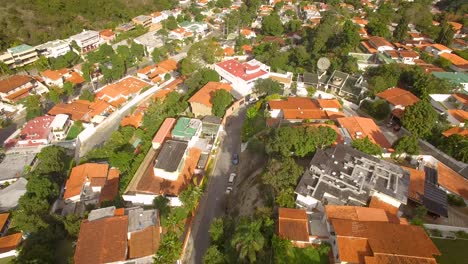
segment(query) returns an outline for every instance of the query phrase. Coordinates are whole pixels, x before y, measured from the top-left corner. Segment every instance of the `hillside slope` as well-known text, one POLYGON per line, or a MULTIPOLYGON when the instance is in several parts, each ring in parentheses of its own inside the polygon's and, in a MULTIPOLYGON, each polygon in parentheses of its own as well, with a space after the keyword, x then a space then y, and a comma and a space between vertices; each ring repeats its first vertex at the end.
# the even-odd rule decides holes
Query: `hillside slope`
POLYGON ((137 15, 150 13, 159 10, 169 9, 175 6, 179 2, 175 0, 11 0, 7 1, 1 1, 0 8, 0 50, 3 50, 13 45, 20 43, 26 43, 34 45, 59 38, 65 38, 84 29, 100 29, 109 27, 113 27, 123 22, 127 22, 137 15))

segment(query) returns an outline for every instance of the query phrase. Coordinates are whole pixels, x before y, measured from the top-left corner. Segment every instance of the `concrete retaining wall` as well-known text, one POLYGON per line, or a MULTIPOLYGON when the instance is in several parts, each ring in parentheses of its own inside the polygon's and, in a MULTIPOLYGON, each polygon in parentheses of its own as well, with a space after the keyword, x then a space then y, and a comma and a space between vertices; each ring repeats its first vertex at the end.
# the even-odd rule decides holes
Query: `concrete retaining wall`
POLYGON ((424 224, 424 228, 425 227, 428 229, 436 229, 442 231, 452 232, 463 231, 467 233, 468 233, 468 228, 452 226, 442 225, 428 224, 424 224))

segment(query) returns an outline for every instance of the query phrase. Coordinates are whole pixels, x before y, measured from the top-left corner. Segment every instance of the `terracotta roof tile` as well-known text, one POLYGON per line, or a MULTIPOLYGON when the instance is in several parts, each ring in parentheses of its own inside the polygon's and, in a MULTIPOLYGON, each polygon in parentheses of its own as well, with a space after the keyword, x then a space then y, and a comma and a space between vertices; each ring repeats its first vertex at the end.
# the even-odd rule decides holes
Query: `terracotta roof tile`
POLYGON ((189 100, 190 103, 197 103, 202 104, 209 107, 212 107, 212 98, 215 92, 222 89, 228 92, 232 90, 232 86, 226 83, 214 82, 208 82, 208 83, 195 93, 189 100))
POLYGON ((160 237, 159 226, 151 226, 139 231, 131 233, 129 241, 129 251, 128 258, 130 259, 143 257, 148 256, 155 254, 159 247, 160 237))
POLYGON ((20 233, 16 233, 14 234, 1 237, 0 238, 0 254, 3 253, 16 249, 18 247, 22 240, 22 234, 20 233))
POLYGON ((438 161, 438 183, 444 188, 454 193, 459 195, 465 199, 468 199, 468 180, 456 172, 454 171, 444 164, 438 161))
POLYGON ((7 220, 8 221, 10 214, 8 213, 4 213, 0 214, 0 230, 3 230, 5 225, 6 225, 7 220))
POLYGON ((157 143, 162 144, 166 138, 170 137, 170 133, 176 121, 176 119, 172 118, 166 118, 158 130, 152 141, 153 142, 157 143))
POLYGON ((364 138, 367 136, 374 143, 378 144, 384 148, 390 149, 391 145, 390 144, 380 129, 375 123, 372 119, 368 118, 352 116, 353 117, 349 117, 339 118, 337 120, 341 127, 346 128, 353 139, 357 139, 357 132, 361 132, 363 134, 358 138, 364 138))
POLYGON ((70 82, 75 85, 77 85, 85 82, 85 79, 78 73, 74 71, 73 71, 69 73, 70 75, 71 76, 67 78, 66 77, 65 82, 70 82))
POLYGON ((466 122, 467 119, 468 121, 468 111, 463 110, 459 109, 450 109, 446 111, 448 112, 448 113, 460 122, 462 123, 466 122))
POLYGON ((91 102, 84 100, 78 100, 68 104, 61 103, 56 105, 47 113, 50 115, 66 114, 70 116, 71 119, 75 121, 80 120, 86 121, 85 120, 85 116, 91 112, 91 102))
POLYGON ((285 239, 296 241, 309 241, 308 221, 307 217, 306 210, 298 209, 283 208, 279 208, 278 213, 279 213, 278 228, 278 232, 279 236, 285 239))
POLYGON ((448 60, 449 61, 456 66, 459 67, 465 68, 468 67, 468 61, 457 55, 452 53, 443 53, 439 56, 441 57, 448 60))
POLYGON ((341 109, 342 107, 340 103, 337 99, 317 99, 318 104, 322 109, 325 108, 332 108, 341 109))
POLYGON ((29 82, 33 81, 33 78, 29 76, 23 75, 16 75, 0 80, 0 93, 8 93, 8 92, 17 88, 29 82))
POLYGON ((414 104, 420 101, 420 99, 410 92, 406 90, 399 88, 391 88, 377 94, 375 95, 387 101, 391 104, 395 106, 400 105, 404 107, 406 107, 414 104))
POLYGON ((453 96, 451 97, 453 97, 461 103, 468 106, 468 94, 456 93, 451 95, 453 96))
POLYGON ((102 263, 122 261, 126 260, 127 246, 127 238, 128 216, 116 216, 90 221, 86 220, 82 222, 75 251, 74 260, 74 264, 85 264, 102 263))
POLYGON ((103 201, 113 201, 118 194, 119 184, 119 178, 120 172, 119 170, 115 168, 111 168, 109 171, 107 179, 101 191, 99 198, 99 204, 103 201))
POLYGON ((343 237, 339 236, 337 239, 337 244, 340 260, 345 262, 352 263, 364 263, 364 257, 372 254, 372 251, 370 247, 366 238, 352 237, 343 237))
POLYGON ((269 106, 271 109, 292 110, 320 110, 319 106, 316 102, 309 98, 305 97, 289 97, 285 99, 287 100, 271 100, 268 102, 269 106))
POLYGON ((463 136, 468 136, 468 128, 454 127, 451 128, 443 132, 442 135, 444 135, 446 137, 450 137, 452 135, 457 134, 463 136))
POLYGON ((414 200, 422 203, 422 199, 424 194, 425 186, 425 172, 411 168, 402 166, 403 169, 408 171, 409 173, 410 171, 410 184, 408 194, 408 198, 410 198, 414 200))
POLYGON ((377 197, 376 196, 372 196, 370 201, 369 208, 381 209, 385 211, 388 221, 394 223, 400 223, 400 219, 397 217, 399 209, 399 208, 396 207, 385 202, 381 200, 377 197))
POLYGON ((373 46, 377 48, 379 47, 388 46, 393 47, 393 45, 388 41, 385 38, 377 36, 371 36, 370 38, 369 36, 369 41, 373 46))
POLYGON ((108 164, 86 163, 77 166, 73 168, 67 181, 65 186, 64 199, 68 199, 81 193, 82 187, 87 179, 91 181, 95 178, 101 178, 106 179, 108 176, 108 164))
POLYGON ((25 97, 29 95, 29 91, 34 87, 30 86, 28 87, 26 87, 15 92, 14 93, 7 96, 5 98, 14 102, 18 101, 20 99, 25 97))
POLYGON ((342 206, 328 205, 324 207, 328 219, 332 221, 332 222, 336 219, 340 219, 362 221, 373 221, 388 222, 390 221, 384 209, 377 208, 373 208, 354 206, 342 206))

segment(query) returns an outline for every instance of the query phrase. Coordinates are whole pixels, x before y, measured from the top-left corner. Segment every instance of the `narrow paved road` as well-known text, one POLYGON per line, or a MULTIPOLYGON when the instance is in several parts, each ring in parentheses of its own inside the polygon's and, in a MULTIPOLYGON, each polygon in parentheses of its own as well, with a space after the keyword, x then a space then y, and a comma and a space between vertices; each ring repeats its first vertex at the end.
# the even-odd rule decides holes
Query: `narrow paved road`
POLYGON ((245 118, 245 108, 241 108, 240 110, 228 119, 225 133, 218 154, 213 172, 205 193, 201 200, 199 210, 194 222, 191 235, 184 259, 184 263, 197 264, 202 263, 203 256, 210 244, 210 240, 208 231, 213 218, 222 216, 225 212, 226 197, 225 192, 227 185, 229 174, 236 171, 238 166, 242 166, 242 159, 237 166, 232 165, 232 157, 234 153, 240 153, 240 149, 241 139, 240 139, 242 124, 245 118))

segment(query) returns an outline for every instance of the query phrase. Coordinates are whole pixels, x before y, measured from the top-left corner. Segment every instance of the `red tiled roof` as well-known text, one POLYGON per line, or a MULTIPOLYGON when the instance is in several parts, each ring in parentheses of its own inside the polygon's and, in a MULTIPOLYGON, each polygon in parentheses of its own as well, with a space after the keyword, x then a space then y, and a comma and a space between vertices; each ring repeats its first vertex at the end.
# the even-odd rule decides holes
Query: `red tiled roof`
POLYGON ((465 199, 468 199, 468 180, 444 164, 438 161, 438 181, 439 185, 453 193, 457 194, 465 199))
POLYGON ((62 68, 64 69, 56 70, 52 70, 48 69, 40 74, 42 75, 42 76, 49 79, 53 81, 57 80, 61 78, 66 74, 68 73, 68 69, 66 68, 62 68))
MULTIPOLYGON (((96 94, 97 97, 102 99, 106 97, 106 96, 110 98, 115 100, 122 96, 128 96, 134 93, 138 93, 145 87, 151 85, 137 78, 130 76, 115 83, 107 85, 98 92, 96 94)), ((110 100, 107 97, 106 100, 110 100)))
POLYGON ((409 172, 410 172, 410 182, 408 194, 408 198, 409 198, 415 201, 422 203, 422 199, 424 194, 425 186, 425 173, 426 172, 407 167, 401 167, 409 172))
POLYGON ((420 99, 410 92, 406 90, 400 88, 394 87, 396 88, 391 88, 377 94, 375 95, 387 101, 391 104, 395 106, 402 105, 400 106, 406 107, 414 104, 420 101, 420 99))
POLYGON ((456 94, 452 94, 452 98, 453 97, 458 101, 463 104, 468 106, 468 96, 467 94, 455 93, 456 94))
POLYGON ((232 86, 226 83, 216 82, 208 82, 208 83, 195 93, 189 100, 190 103, 197 103, 202 104, 209 107, 212 107, 212 98, 215 92, 222 89, 228 92, 232 90, 232 86))
POLYGON ((341 109, 342 107, 340 103, 337 99, 317 99, 318 104, 322 109, 325 108, 332 108, 341 109))
POLYGON ((29 82, 33 81, 33 78, 29 76, 23 75, 16 75, 0 80, 0 93, 7 93, 19 87, 28 83, 29 82))
POLYGON ((254 67, 257 68, 259 67, 250 65, 248 62, 242 64, 236 60, 233 59, 222 62, 221 62, 216 65, 231 74, 246 81, 248 81, 253 80, 266 75, 268 74, 266 71, 259 69, 257 71, 253 71, 254 67), (246 72, 250 70, 254 72, 248 73, 246 72))
POLYGON ((468 111, 467 111, 460 109, 450 109, 446 111, 449 113, 449 114, 460 122, 462 123, 466 122, 467 119, 468 121, 468 111))
POLYGON ((468 68, 468 61, 461 57, 455 54, 449 53, 443 53, 439 56, 449 61, 454 65, 458 67, 464 68, 468 68))
POLYGON ((24 128, 21 130, 20 135, 21 140, 33 140, 48 139, 50 131, 51 131, 50 126, 55 117, 56 116, 39 116, 27 122, 24 128))
POLYGON ((440 51, 448 51, 452 52, 453 51, 449 48, 441 44, 436 43, 436 44, 429 45, 431 46, 431 47, 436 49, 440 51))
POLYGON ((354 206, 344 206, 327 205, 325 208, 325 212, 328 220, 332 222, 336 219, 347 220, 360 221, 362 222, 369 221, 390 222, 395 219, 389 218, 385 210, 380 208, 373 208, 354 206))
POLYGON ((298 209, 283 208, 279 208, 278 211, 279 215, 278 226, 278 232, 279 236, 285 239, 296 241, 309 241, 308 219, 307 218, 306 210, 298 209))
POLYGON ((34 87, 30 86, 29 87, 23 88, 15 92, 14 93, 7 96, 5 98, 14 102, 15 102, 23 98, 24 98, 29 95, 29 91, 34 87))
POLYGON ((115 168, 111 168, 108 173, 108 176, 103 187, 102 186, 101 192, 99 198, 99 204, 103 201, 110 201, 114 200, 117 195, 118 195, 120 171, 119 170, 115 168))
POLYGON ((120 125, 124 127, 125 126, 132 126, 135 128, 139 128, 142 124, 144 113, 144 112, 136 110, 134 113, 126 116, 121 120, 120 125))
POLYGON ((370 37, 369 38, 369 43, 375 47, 377 48, 385 46, 393 47, 393 45, 388 41, 385 38, 377 36, 372 36, 370 37))
POLYGON ((269 106, 271 109, 292 110, 319 110, 320 108, 318 104, 316 102, 309 98, 305 97, 289 97, 285 99, 287 100, 271 100, 268 102, 269 106))
POLYGON ((100 31, 99 35, 100 33, 100 35, 105 37, 110 38, 116 35, 115 34, 112 30, 113 29, 107 29, 100 31))
POLYGON ((69 73, 70 75, 71 76, 67 78, 66 77, 65 82, 70 82, 75 85, 77 85, 85 82, 85 79, 78 73, 74 71, 73 71, 69 73))
POLYGON ((54 106, 48 113, 50 115, 66 114, 69 115, 72 120, 76 121, 81 120, 85 121, 85 116, 91 112, 91 102, 84 100, 78 100, 68 104, 61 103, 54 106))
POLYGON ((79 264, 104 263, 122 261, 126 260, 127 248, 127 238, 128 216, 116 216, 90 221, 86 220, 82 222, 76 246, 74 257, 74 263, 79 264))
POLYGON ((378 50, 372 47, 368 41, 362 41, 361 44, 367 51, 373 54, 378 52, 378 50))
POLYGON ((0 215, 0 230, 3 230, 5 226, 7 221, 8 221, 10 214, 8 213, 3 213, 1 214, 0 215))
POLYGON ((382 132, 372 119, 368 118, 352 116, 353 117, 349 117, 339 118, 337 120, 341 127, 346 128, 353 140, 357 138, 358 131, 363 135, 358 138, 365 138, 366 136, 374 143, 378 144, 384 148, 390 149, 391 145, 382 132))

